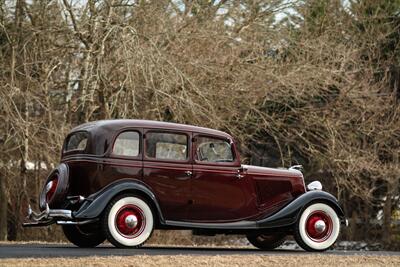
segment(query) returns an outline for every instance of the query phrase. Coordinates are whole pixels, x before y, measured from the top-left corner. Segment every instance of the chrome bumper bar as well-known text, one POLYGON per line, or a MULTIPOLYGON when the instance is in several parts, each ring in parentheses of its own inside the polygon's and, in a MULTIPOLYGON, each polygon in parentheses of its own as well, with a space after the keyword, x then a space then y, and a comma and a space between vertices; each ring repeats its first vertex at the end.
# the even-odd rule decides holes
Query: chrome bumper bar
POLYGON ((28 209, 28 214, 27 219, 30 221, 22 224, 26 227, 31 226, 44 226, 49 225, 56 222, 56 220, 60 219, 62 220, 69 219, 73 219, 72 212, 71 210, 59 209, 50 209, 47 203, 46 204, 46 209, 40 213, 34 212, 29 204, 28 209))
POLYGON ((47 203, 46 205, 46 209, 40 213, 37 213, 32 210, 30 205, 29 204, 28 211, 28 219, 32 219, 35 221, 39 221, 44 219, 53 218, 57 218, 72 219, 72 211, 70 210, 56 209, 50 209, 47 203))

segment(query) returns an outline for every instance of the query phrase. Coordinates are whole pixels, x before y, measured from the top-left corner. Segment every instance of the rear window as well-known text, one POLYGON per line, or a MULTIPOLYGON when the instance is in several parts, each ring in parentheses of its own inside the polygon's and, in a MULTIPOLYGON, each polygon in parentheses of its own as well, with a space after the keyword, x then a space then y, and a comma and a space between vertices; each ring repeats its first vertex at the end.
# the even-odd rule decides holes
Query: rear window
POLYGON ((82 151, 86 149, 88 137, 88 133, 86 132, 77 132, 71 135, 70 135, 68 139, 65 147, 64 152, 75 151, 82 151))

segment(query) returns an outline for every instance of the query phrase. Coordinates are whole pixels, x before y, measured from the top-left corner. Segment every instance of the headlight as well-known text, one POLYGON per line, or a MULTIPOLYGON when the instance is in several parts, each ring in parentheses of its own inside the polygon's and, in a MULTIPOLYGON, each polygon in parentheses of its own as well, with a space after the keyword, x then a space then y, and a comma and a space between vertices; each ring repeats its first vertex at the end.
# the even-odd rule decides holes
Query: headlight
POLYGON ((307 189, 310 191, 317 190, 322 190, 322 184, 318 181, 314 181, 312 182, 307 185, 307 189))

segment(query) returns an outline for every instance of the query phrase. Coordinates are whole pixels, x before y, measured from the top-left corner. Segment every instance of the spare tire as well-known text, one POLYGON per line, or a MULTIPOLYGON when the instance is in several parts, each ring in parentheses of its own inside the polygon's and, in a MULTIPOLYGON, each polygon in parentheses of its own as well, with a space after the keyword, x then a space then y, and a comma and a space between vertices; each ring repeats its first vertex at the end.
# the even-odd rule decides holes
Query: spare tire
POLYGON ((50 208, 60 208, 63 204, 65 202, 65 198, 68 190, 69 184, 69 172, 68 167, 65 163, 61 163, 51 172, 47 178, 39 197, 39 204, 40 210, 46 209, 46 202, 50 208))

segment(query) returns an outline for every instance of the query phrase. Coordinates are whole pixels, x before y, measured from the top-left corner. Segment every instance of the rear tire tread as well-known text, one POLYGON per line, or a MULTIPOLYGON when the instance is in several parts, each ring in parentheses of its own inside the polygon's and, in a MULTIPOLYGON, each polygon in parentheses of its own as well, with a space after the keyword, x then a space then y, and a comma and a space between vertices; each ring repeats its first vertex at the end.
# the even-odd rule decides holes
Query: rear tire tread
POLYGON ((277 240, 271 243, 263 242, 259 242, 261 241, 257 240, 258 235, 247 235, 247 238, 250 243, 254 246, 262 250, 268 251, 273 250, 277 248, 282 245, 285 241, 286 240, 286 236, 285 235, 279 236, 277 236, 277 240))
POLYGON ((103 235, 101 231, 94 231, 93 233, 87 234, 83 233, 82 230, 78 230, 78 226, 74 225, 63 225, 62 228, 63 232, 65 236, 70 242, 79 247, 86 248, 90 248, 95 247, 99 245, 105 241, 105 237, 103 235))

